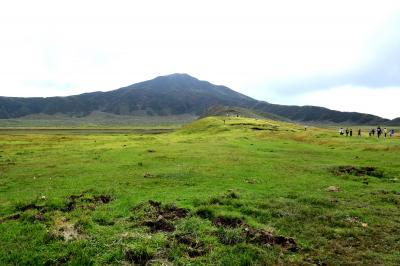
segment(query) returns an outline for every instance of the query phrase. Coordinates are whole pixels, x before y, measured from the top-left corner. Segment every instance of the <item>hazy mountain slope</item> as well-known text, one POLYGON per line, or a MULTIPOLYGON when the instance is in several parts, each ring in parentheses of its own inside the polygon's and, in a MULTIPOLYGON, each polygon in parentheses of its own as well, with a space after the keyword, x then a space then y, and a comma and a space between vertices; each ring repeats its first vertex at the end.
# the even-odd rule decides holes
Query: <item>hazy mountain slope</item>
POLYGON ((396 118, 392 120, 385 124, 392 126, 400 126, 400 117, 396 118))
POLYGON ((51 114, 62 113, 77 116, 83 116, 95 111, 99 111, 122 115, 137 114, 159 115, 194 114, 199 115, 206 111, 210 106, 218 104, 223 105, 243 106, 247 107, 255 104, 257 101, 251 98, 236 92, 224 86, 217 86, 205 81, 201 81, 186 74, 175 74, 167 76, 163 76, 109 92, 97 92, 65 97, 31 98, 0 97, 0 118, 13 118, 38 113, 51 114))
POLYGON ((309 122, 348 123, 365 124, 384 124, 390 121, 373 115, 351 112, 342 112, 330 110, 326 108, 311 106, 294 106, 278 105, 256 100, 225 87, 212 84, 206 81, 201 81, 186 74, 174 74, 166 76, 162 76, 115 90, 106 92, 96 92, 64 97, 32 98, 0 97, 0 118, 15 118, 35 114, 46 114, 50 115, 59 114, 74 116, 86 116, 93 112, 101 112, 122 115, 180 115, 184 114, 200 116, 205 114, 209 108, 216 105, 220 106, 239 107, 253 110, 255 113, 273 115, 296 121, 309 122))
POLYGON ((391 120, 372 115, 354 112, 344 112, 332 110, 326 108, 314 106, 292 106, 272 104, 264 102, 258 102, 253 108, 253 109, 266 112, 271 113, 288 118, 295 121, 312 122, 321 122, 342 123, 365 124, 376 124, 385 123, 391 120))
POLYGON ((154 113, 163 115, 188 113, 200 115, 206 111, 210 106, 218 104, 224 105, 245 106, 250 106, 254 104, 256 100, 236 92, 224 86, 217 86, 205 81, 201 81, 186 74, 173 74, 173 75, 158 77, 152 80, 139 83, 114 91, 108 92, 107 95, 115 101, 106 105, 104 111, 119 114, 123 113, 125 114, 134 112, 140 110, 148 110, 149 113, 154 113))

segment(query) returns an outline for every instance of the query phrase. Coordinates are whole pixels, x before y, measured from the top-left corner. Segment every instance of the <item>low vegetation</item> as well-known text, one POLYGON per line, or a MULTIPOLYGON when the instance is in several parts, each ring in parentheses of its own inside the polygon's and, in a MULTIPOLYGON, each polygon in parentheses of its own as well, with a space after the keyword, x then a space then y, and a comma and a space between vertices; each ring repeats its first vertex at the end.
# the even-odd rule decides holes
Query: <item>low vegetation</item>
POLYGON ((158 134, 131 131, 75 133, 66 130, 18 131, 2 131, 0 137, 0 265, 118 265, 125 264, 148 265, 344 265, 400 265, 400 259, 400 156, 400 138, 342 137, 335 130, 309 127, 305 130, 303 126, 283 122, 237 117, 208 117, 194 122, 179 129, 158 134))

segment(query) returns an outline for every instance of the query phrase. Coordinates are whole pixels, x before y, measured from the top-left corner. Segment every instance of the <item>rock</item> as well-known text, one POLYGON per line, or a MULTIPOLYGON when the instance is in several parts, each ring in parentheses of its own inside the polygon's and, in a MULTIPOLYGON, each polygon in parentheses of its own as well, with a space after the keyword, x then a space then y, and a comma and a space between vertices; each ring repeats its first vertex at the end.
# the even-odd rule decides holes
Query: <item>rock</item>
POLYGON ((366 223, 361 223, 361 226, 365 228, 369 227, 368 226, 368 224, 366 223))
POLYGON ((325 191, 330 192, 339 192, 340 190, 340 188, 335 186, 329 186, 329 187, 325 189, 325 191))

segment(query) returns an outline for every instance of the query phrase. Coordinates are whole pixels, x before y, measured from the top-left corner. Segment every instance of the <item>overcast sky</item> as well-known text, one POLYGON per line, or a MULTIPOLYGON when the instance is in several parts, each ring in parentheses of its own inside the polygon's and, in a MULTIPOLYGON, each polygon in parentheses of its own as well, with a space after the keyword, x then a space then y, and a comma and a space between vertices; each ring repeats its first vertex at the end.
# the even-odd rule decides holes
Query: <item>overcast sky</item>
POLYGON ((22 1, 3 1, 0 5, 0 96, 48 96, 77 94, 85 92, 110 90, 159 76, 174 73, 187 73, 200 79, 227 86, 252 97, 274 103, 323 106, 337 110, 366 112, 389 118, 400 117, 400 1, 305 0, 279 1, 166 0, 126 1, 72 1, 22 1))

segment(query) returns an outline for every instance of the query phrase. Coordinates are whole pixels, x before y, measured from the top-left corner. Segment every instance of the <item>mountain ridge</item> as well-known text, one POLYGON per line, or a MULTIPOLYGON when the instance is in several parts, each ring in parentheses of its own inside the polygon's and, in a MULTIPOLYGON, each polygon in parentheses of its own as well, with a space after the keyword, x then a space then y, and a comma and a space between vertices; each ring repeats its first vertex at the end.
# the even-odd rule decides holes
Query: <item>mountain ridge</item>
MULTIPOLYGON (((0 118, 4 119, 21 117, 28 115, 41 113, 51 115, 59 113, 74 116, 86 116, 95 111, 121 115, 159 115, 164 116, 169 115, 192 114, 198 116, 204 115, 211 106, 235 106, 241 108, 246 108, 253 111, 274 115, 295 121, 304 122, 340 123, 377 124, 391 123, 391 120, 368 114, 353 112, 342 112, 316 106, 301 106, 279 105, 257 100, 222 85, 215 85, 207 81, 200 80, 184 73, 176 73, 171 75, 161 76, 113 90, 104 92, 98 91, 69 96, 39 97, 8 97, 0 96, 0 118)), ((400 122, 396 120, 394 124, 400 122)))

